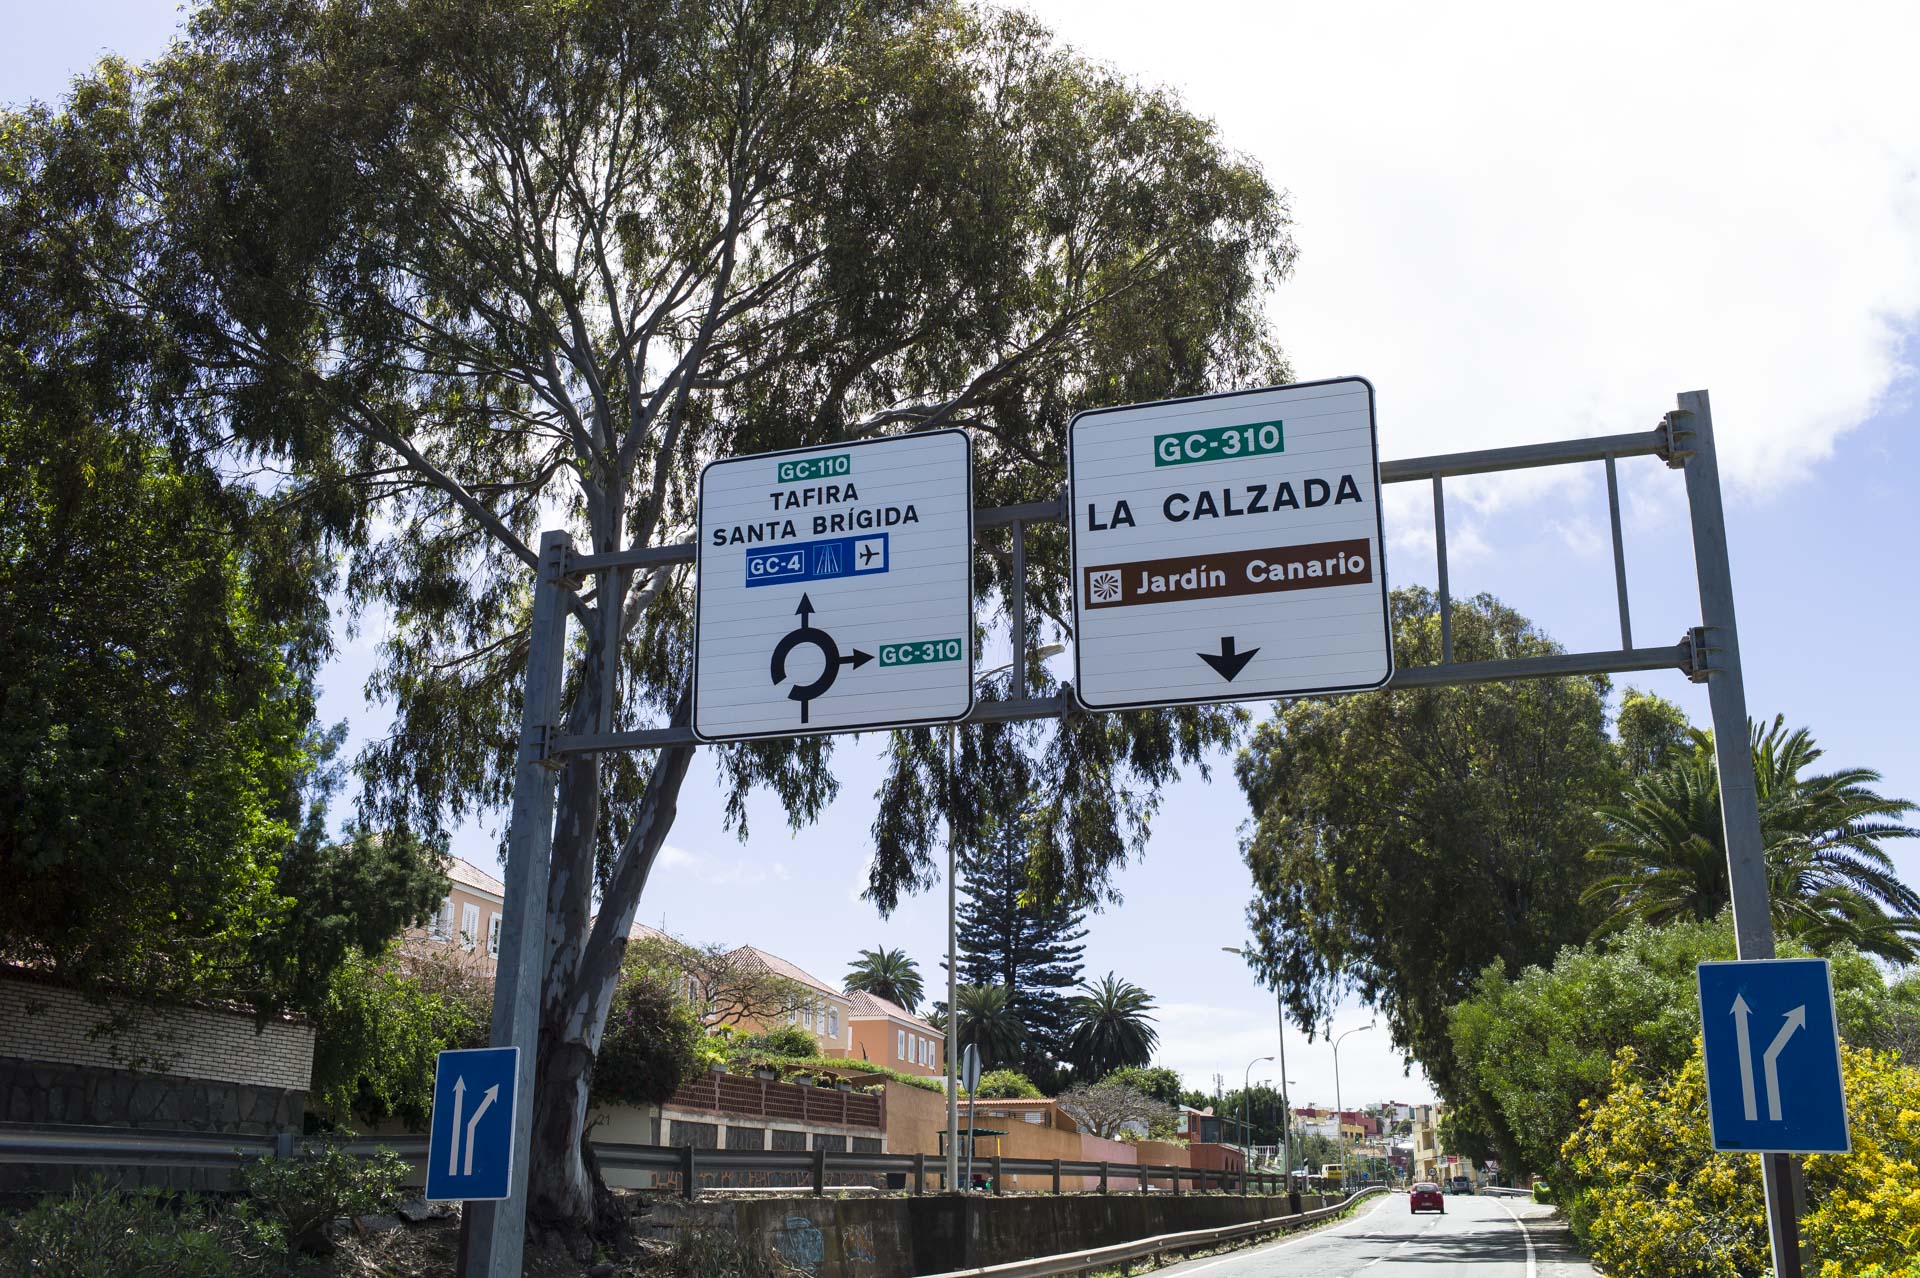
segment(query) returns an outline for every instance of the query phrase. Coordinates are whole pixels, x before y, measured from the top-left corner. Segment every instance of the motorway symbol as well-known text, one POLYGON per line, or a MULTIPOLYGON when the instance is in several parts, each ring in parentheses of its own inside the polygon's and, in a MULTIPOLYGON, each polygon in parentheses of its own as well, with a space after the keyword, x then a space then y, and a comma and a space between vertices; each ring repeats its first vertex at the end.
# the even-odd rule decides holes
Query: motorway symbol
POLYGON ((1236 639, 1231 636, 1223 636, 1220 640, 1220 651, 1216 653, 1203 652, 1196 654, 1230 683, 1260 650, 1256 647, 1242 652, 1236 652, 1236 639))
POLYGON ((1829 967, 1824 959, 1793 959, 1703 963, 1698 968, 1710 1116, 1715 1149, 1751 1152, 1814 1153, 1847 1152, 1850 1147, 1839 1056, 1839 1040, 1829 967), (1756 1061, 1755 1046, 1765 1041, 1756 1061))
POLYGON ((1372 386, 1351 377, 1196 398, 1093 410, 1076 415, 1069 429, 1069 493, 1077 698, 1088 709, 1112 710, 1360 690, 1382 687, 1393 674, 1372 386))
POLYGON ((801 618, 799 626, 782 637, 773 650, 770 665, 771 681, 777 685, 788 680, 787 661, 794 648, 803 645, 813 646, 822 654, 823 662, 821 673, 808 683, 796 685, 785 694, 800 705, 800 723, 808 724, 810 702, 831 688, 843 663, 857 669, 873 659, 872 654, 858 649, 843 655, 831 635, 811 624, 812 602, 804 592, 795 613, 801 618))
POLYGON ((970 437, 962 430, 941 430, 714 461, 702 471, 699 492, 692 730, 701 741, 734 741, 956 722, 973 709, 973 545, 970 437))
POLYGON ((519 1051, 518 1047, 448 1050, 438 1054, 425 1197, 432 1201, 473 1201, 506 1199, 514 1154, 515 1102, 519 1051))

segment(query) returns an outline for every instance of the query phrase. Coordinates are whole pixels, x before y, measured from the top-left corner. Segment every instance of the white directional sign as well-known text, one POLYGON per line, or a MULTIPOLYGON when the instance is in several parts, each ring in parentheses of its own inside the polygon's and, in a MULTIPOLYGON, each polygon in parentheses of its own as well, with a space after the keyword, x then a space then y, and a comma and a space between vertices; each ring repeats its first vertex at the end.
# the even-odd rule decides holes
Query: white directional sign
POLYGON ((963 719, 972 709, 971 440, 962 430, 943 431, 729 459, 707 465, 700 482, 693 732, 704 741, 722 741, 947 722, 963 719))
POLYGON ((1071 422, 1069 483, 1076 634, 1076 693, 1085 707, 1104 710, 1370 689, 1387 683, 1392 667, 1372 386, 1353 378, 1082 412, 1071 422))

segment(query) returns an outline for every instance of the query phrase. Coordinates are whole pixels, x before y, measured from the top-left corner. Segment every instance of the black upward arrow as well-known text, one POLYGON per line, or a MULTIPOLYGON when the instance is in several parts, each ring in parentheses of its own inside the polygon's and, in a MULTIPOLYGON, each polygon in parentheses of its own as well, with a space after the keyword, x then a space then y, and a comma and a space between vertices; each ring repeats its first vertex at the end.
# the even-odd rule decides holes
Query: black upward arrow
POLYGON ((804 592, 795 613, 801 617, 804 625, 810 624, 810 616, 814 608, 808 595, 804 592))
POLYGON ((1260 650, 1256 647, 1237 654, 1235 637, 1225 636, 1220 639, 1221 649, 1217 654, 1204 652, 1196 654, 1227 681, 1231 682, 1260 650))

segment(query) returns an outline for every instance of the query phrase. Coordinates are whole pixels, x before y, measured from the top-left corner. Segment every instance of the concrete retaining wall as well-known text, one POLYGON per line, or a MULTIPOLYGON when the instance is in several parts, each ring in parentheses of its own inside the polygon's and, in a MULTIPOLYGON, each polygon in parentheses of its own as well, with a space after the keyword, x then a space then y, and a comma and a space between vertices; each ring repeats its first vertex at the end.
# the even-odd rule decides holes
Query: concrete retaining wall
MULTIPOLYGON (((651 1220, 663 1229, 699 1225, 756 1237, 784 1262, 815 1278, 909 1278, 1127 1242, 1147 1237, 1236 1224, 1287 1214, 1285 1198, 1217 1195, 1086 1195, 1002 1197, 941 1195, 879 1199, 798 1198, 686 1203, 668 1200, 657 1203, 651 1220)), ((1302 1205, 1307 1211, 1322 1205, 1320 1198, 1308 1196, 1302 1205)))

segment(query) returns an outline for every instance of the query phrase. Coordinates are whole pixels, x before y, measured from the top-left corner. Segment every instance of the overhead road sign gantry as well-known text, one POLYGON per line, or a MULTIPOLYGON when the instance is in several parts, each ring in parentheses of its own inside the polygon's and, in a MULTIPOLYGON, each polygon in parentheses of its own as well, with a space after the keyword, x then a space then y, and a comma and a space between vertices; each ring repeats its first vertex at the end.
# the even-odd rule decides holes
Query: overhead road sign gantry
POLYGON ((699 740, 716 742, 962 721, 973 708, 971 439, 963 430, 942 431, 719 460, 704 468, 700 482, 692 732, 699 740))
POLYGON ((1393 674, 1373 390, 1364 378, 1347 378, 1083 412, 1070 425, 1069 476, 1077 697, 1088 709, 1109 710, 1381 688, 1393 674))
POLYGON ((1697 970, 1713 1148, 1722 1151, 1805 1154, 1850 1152, 1850 1139, 1842 1081, 1840 1045, 1829 963, 1823 959, 1748 959, 1700 964, 1697 970))

